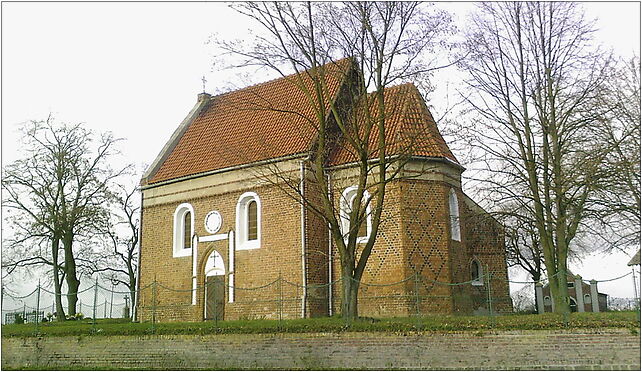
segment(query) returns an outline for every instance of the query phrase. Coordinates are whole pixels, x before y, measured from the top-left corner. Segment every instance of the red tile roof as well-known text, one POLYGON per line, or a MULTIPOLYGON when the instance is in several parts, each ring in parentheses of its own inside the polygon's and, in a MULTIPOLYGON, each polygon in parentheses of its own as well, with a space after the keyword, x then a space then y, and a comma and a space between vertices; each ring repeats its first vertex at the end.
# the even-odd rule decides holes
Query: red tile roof
POLYGON ((313 79, 303 73, 301 80, 295 74, 210 98, 209 103, 189 126, 176 145, 155 174, 150 175, 149 183, 155 183, 224 168, 302 153, 308 151, 315 136, 316 114, 318 110, 326 116, 330 100, 334 100, 351 65, 351 59, 345 59, 323 66, 327 88, 324 98, 325 106, 315 111, 314 99, 308 99, 301 84, 308 89, 313 88, 313 79))
MULTIPOLYGON (((399 85, 384 89, 384 105, 385 109, 384 118, 386 149, 386 155, 410 155, 446 158, 458 164, 457 160, 448 147, 440 133, 434 120, 417 88, 410 83, 399 85)), ((338 165, 356 161, 358 158, 354 149, 344 140, 332 151, 328 161, 329 165, 338 165)), ((370 159, 378 157, 378 127, 374 125, 369 137, 368 146, 370 159)), ((370 107, 370 118, 377 118, 377 108, 373 93, 368 96, 367 100, 370 107)), ((356 121, 360 124, 356 127, 362 128, 365 124, 366 120, 365 110, 361 108, 357 110, 356 121)))
MULTIPOLYGON (((317 113, 327 115, 330 102, 335 100, 342 85, 346 82, 352 59, 346 59, 323 66, 327 83, 327 93, 324 97, 324 106, 315 110, 314 99, 308 99, 300 84, 309 89, 313 86, 312 78, 306 75, 299 81, 296 74, 210 98, 206 105, 187 128, 176 144, 158 167, 157 171, 149 175, 147 183, 151 184, 220 169, 308 152, 311 148, 316 134, 317 113)), ((388 88, 384 92, 386 109, 385 120, 387 148, 387 154, 397 154, 411 150, 411 154, 433 157, 443 157, 457 162, 439 132, 433 119, 416 87, 410 83, 388 88)), ((338 146, 330 152, 328 163, 334 165, 355 161, 356 157, 339 140, 338 146)), ((362 126, 365 116, 365 109, 356 109, 357 123, 362 126)), ((376 149, 377 132, 376 127, 370 135, 370 149, 376 149)), ((377 156, 377 151, 371 151, 371 158, 377 156)))

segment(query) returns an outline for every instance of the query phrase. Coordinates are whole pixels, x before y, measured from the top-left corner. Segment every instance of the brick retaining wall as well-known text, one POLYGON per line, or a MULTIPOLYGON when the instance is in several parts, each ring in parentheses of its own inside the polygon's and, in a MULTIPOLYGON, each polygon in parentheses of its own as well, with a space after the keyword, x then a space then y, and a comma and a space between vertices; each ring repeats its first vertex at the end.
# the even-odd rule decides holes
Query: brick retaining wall
POLYGON ((186 369, 381 369, 448 369, 452 370, 471 369, 619 369, 640 370, 640 337, 627 330, 602 330, 548 331, 518 331, 405 334, 365 333, 249 335, 205 335, 91 336, 32 338, 2 338, 2 369, 30 368, 61 369, 103 368, 116 369, 159 369, 163 370, 186 369))

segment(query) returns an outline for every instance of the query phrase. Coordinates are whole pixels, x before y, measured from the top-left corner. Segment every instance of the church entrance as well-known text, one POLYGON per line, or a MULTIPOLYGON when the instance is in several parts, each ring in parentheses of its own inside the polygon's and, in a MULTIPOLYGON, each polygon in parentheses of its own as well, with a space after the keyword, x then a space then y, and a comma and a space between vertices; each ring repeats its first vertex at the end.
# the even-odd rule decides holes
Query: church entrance
POLYGON ((225 268, 222 257, 215 249, 209 256, 206 262, 204 271, 205 281, 205 299, 204 320, 223 320, 225 313, 226 284, 225 268))
POLYGON ((225 300, 225 276, 223 275, 206 276, 206 301, 205 320, 224 320, 225 300))

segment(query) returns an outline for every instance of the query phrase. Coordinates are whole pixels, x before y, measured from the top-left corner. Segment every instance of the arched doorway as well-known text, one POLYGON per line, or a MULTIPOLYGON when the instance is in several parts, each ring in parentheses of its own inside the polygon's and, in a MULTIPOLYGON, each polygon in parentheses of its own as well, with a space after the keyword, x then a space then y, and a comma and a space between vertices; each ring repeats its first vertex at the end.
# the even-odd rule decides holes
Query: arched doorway
POLYGON ((204 318, 207 320, 224 320, 225 300, 225 268, 222 257, 217 251, 213 251, 209 256, 205 264, 204 272, 205 280, 205 314, 204 318))
POLYGON ((569 307, 571 312, 577 312, 578 310, 577 302, 576 301, 573 297, 569 297, 570 301, 569 307))

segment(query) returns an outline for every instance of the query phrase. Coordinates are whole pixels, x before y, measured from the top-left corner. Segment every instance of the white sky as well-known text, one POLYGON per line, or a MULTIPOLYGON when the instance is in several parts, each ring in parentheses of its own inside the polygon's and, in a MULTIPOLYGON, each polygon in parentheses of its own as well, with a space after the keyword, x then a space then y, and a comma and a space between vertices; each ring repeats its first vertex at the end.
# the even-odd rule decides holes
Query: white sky
MULTIPOLYGON (((127 141, 120 146, 124 156, 139 167, 152 161, 175 129, 195 103, 197 94, 202 91, 201 77, 207 77, 206 91, 213 93, 234 80, 234 73, 229 71, 212 71, 212 47, 205 44, 211 34, 218 33, 225 37, 239 37, 247 33, 248 23, 223 3, 82 3, 68 2, 46 3, 3 3, 2 10, 2 165, 17 159, 19 146, 16 130, 24 121, 45 119, 51 111, 57 119, 68 122, 83 122, 98 131, 110 131, 127 141)), ((622 56, 640 55, 640 4, 635 2, 584 3, 589 16, 598 18, 598 39, 622 56)), ((583 265, 571 265, 571 269, 587 278, 605 279, 627 272, 628 255, 620 254, 606 257, 600 255, 586 259, 583 265)), ((632 280, 628 278, 600 286, 601 291, 617 297, 633 297, 632 280)), ((464 28, 465 15, 472 7, 472 3, 440 3, 443 7, 453 12, 460 28, 464 28)))

